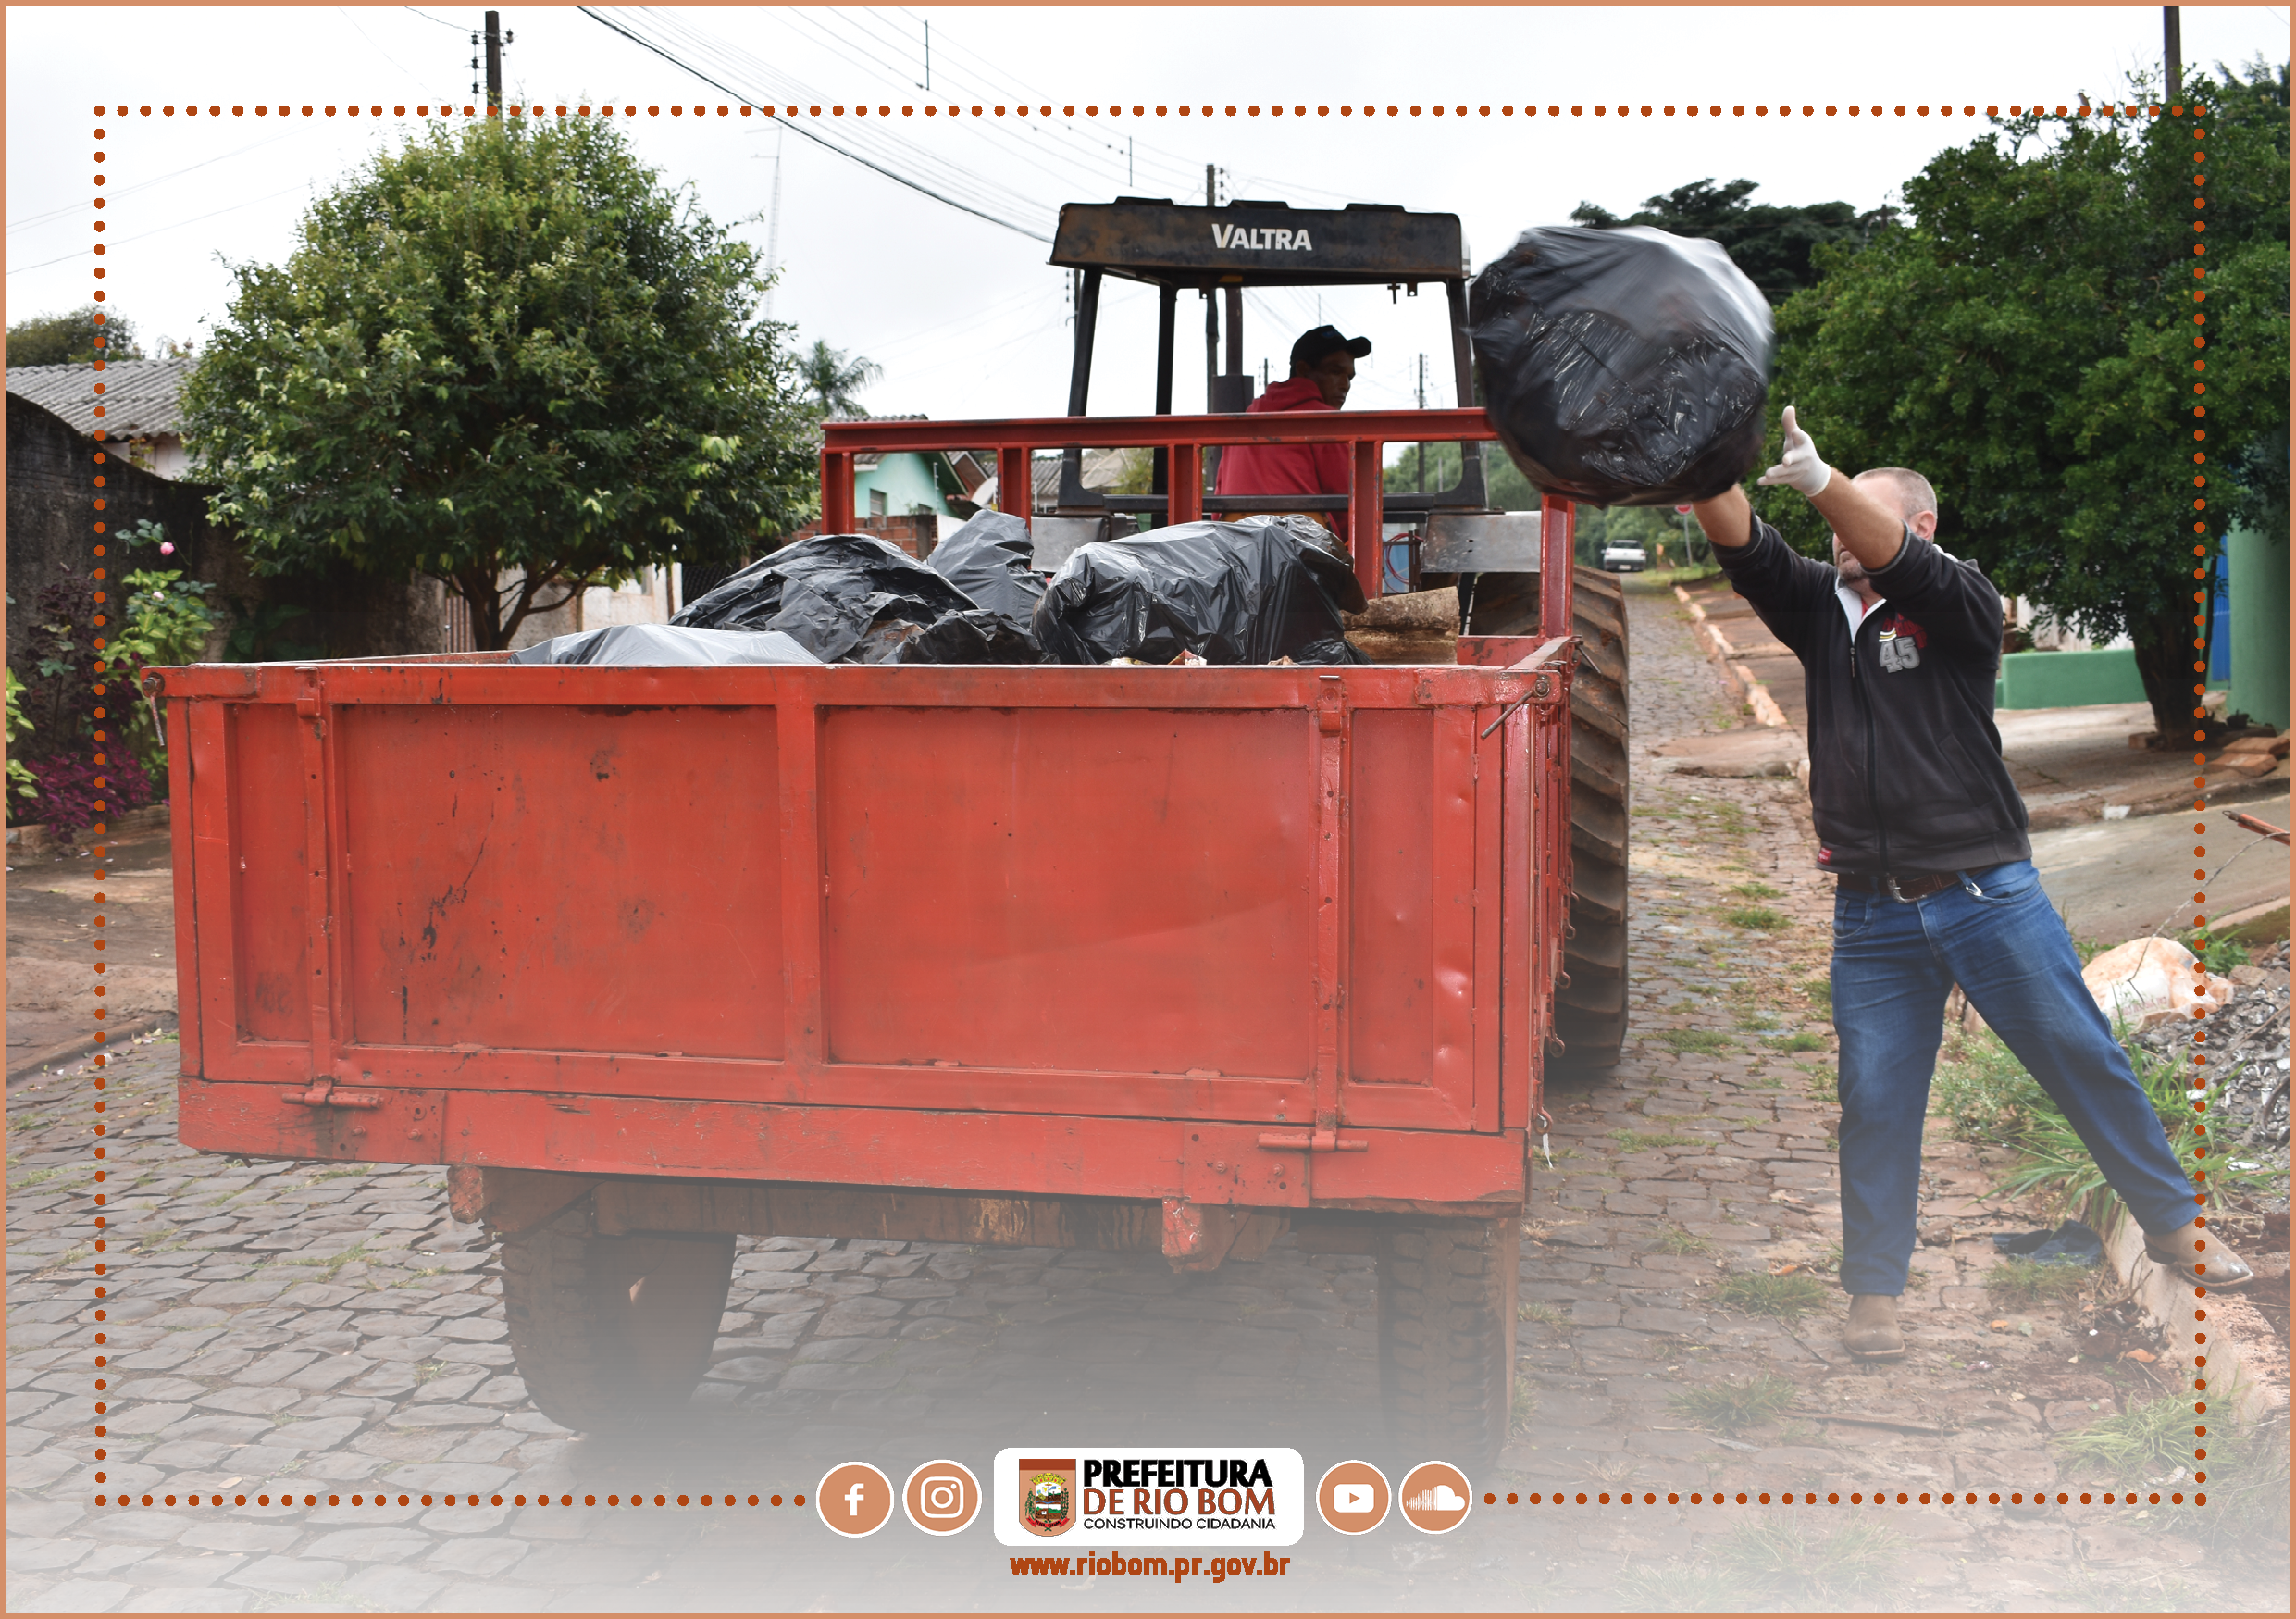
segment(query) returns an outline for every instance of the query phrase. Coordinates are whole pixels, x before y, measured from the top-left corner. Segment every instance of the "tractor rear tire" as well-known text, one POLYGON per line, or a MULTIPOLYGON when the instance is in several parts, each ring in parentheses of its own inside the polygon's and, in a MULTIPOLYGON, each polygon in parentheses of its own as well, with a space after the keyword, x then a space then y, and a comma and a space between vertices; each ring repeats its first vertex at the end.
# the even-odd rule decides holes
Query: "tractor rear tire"
POLYGON ((1391 1441, 1409 1462, 1437 1457, 1471 1472, 1496 1462, 1508 1436, 1512 1413, 1520 1233, 1519 1215, 1494 1221, 1397 1221, 1382 1230, 1376 1249, 1381 1386, 1391 1441))
POLYGON ((1628 626, 1622 582, 1617 576, 1582 566, 1574 571, 1572 631, 1582 645, 1572 682, 1571 899, 1563 965, 1570 981, 1557 989, 1555 1033, 1566 1043, 1561 1064, 1577 1070, 1608 1070, 1620 1063, 1627 1022, 1629 793, 1628 626))
POLYGON ((709 1364, 730 1287, 736 1243, 732 1235, 668 1233, 605 1237, 596 1232, 593 1200, 587 1197, 551 1222, 503 1242, 503 1283, 509 1338, 518 1372, 539 1409, 560 1426, 589 1434, 624 1434, 660 1421, 685 1407, 709 1364))
MULTIPOLYGON (((1574 568, 1570 633, 1581 641, 1581 655, 1572 684, 1571 895, 1563 965, 1570 982, 1557 986, 1554 1031, 1565 1043, 1560 1064, 1575 1070, 1605 1070, 1620 1063, 1627 1024, 1629 787, 1628 629, 1622 583, 1618 576, 1582 565, 1574 568)), ((1471 609, 1471 634, 1541 635, 1536 574, 1488 574, 1477 579, 1471 609)))

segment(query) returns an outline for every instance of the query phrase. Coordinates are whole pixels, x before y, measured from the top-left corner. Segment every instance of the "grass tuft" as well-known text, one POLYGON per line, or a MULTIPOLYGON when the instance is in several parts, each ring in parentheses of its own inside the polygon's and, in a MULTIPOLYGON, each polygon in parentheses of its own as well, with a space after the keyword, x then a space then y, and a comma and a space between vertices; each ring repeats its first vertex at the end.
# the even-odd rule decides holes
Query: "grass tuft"
POLYGON ((1723 920, 1732 927, 1757 931, 1778 931, 1789 927, 1791 921, 1784 914, 1765 906, 1739 906, 1723 912, 1723 920))
POLYGON ((1790 1035, 1764 1042, 1781 1052, 1793 1053, 1826 1050, 1826 1042, 1822 1036, 1807 1032, 1797 1032, 1790 1035))
POLYGON ((1813 978, 1802 981, 1798 986, 1810 1001, 1824 1010, 1831 1016, 1832 1005, 1830 978, 1813 978))
POLYGON ((2044 1302, 2068 1300, 2076 1297, 2091 1277, 2091 1272, 2086 1267, 2059 1264, 2040 1263, 2018 1256, 2001 1260, 1984 1273, 1983 1284, 1992 1297, 2011 1306, 2034 1306, 2044 1302))
POLYGON ((1691 1231, 1680 1224, 1669 1224, 1662 1228, 1653 1240, 1653 1246, 1659 1252, 1670 1254, 1694 1256, 1713 1254, 1716 1246, 1710 1239, 1691 1231))
POLYGON ((1805 1274, 1775 1276, 1763 1272, 1735 1274, 1723 1279, 1716 1288, 1717 1301, 1749 1314, 1768 1315, 1790 1324, 1822 1305, 1829 1290, 1815 1278, 1805 1274))
POLYGON ((1669 1404, 1676 1414, 1700 1427, 1732 1432, 1772 1421, 1790 1407, 1796 1389, 1792 1380, 1771 1374, 1761 1374, 1746 1384, 1721 1382, 1690 1386, 1673 1396, 1669 1404))
POLYGON ((1731 893, 1746 899, 1760 900, 1773 899, 1782 896, 1784 891, 1758 880, 1734 885, 1728 890, 1731 893))
POLYGON ((1654 1038, 1657 1042, 1678 1053, 1694 1052, 1712 1054, 1726 1052, 1735 1049, 1735 1043, 1730 1035, 1719 1031, 1705 1029, 1670 1029, 1657 1032, 1654 1038))
POLYGON ((1648 1133, 1620 1129, 1609 1132, 1623 1152, 1632 1153, 1665 1147, 1699 1145, 1697 1139, 1672 1133, 1648 1133))

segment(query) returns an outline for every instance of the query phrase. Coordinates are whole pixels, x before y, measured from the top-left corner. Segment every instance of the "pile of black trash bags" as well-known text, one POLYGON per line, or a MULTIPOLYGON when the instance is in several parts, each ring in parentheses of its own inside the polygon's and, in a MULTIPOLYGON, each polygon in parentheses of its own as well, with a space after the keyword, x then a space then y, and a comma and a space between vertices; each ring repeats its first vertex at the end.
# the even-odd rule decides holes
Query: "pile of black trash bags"
POLYGON ((1015 517, 987 511, 963 525, 921 563, 880 538, 852 534, 816 536, 782 548, 728 578, 664 625, 621 626, 553 639, 515 654, 513 662, 635 666, 830 663, 964 665, 1155 663, 1334 664, 1367 661, 1346 642, 1340 614, 1363 610, 1364 595, 1348 565, 1329 547, 1329 532, 1307 518, 1264 517, 1185 524, 1079 547, 1049 583, 1034 570, 1029 525, 1015 517))

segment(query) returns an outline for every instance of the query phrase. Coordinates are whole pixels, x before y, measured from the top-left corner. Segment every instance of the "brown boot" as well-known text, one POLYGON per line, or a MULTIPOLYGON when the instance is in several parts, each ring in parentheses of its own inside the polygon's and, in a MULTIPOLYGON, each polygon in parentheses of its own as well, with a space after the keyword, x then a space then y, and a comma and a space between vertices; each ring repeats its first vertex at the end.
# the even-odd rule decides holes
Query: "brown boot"
POLYGON ((2183 1281, 2202 1287, 2229 1291, 2244 1289, 2254 1280, 2253 1274, 2222 1239, 2210 1237, 2196 1219, 2175 1232, 2160 1236, 2145 1235, 2145 1255, 2183 1281))
POLYGON ((1853 1355, 1865 1360, 1888 1360, 1902 1358, 1906 1351, 1897 1317, 1898 1299, 1892 1295, 1853 1295, 1843 1339, 1844 1346, 1853 1355))

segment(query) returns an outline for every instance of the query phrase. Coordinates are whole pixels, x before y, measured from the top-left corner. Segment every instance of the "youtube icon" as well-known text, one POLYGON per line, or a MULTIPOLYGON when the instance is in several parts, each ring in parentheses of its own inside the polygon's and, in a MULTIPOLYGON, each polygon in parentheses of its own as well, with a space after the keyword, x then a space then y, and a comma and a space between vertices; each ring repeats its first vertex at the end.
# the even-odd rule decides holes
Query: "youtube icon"
POLYGON ((1393 1497, 1387 1480, 1376 1466, 1359 1461, 1347 1461, 1334 1466, 1321 1478, 1315 1498, 1320 1514, 1328 1526, 1342 1534, 1359 1535, 1377 1527, 1386 1515, 1393 1497))

